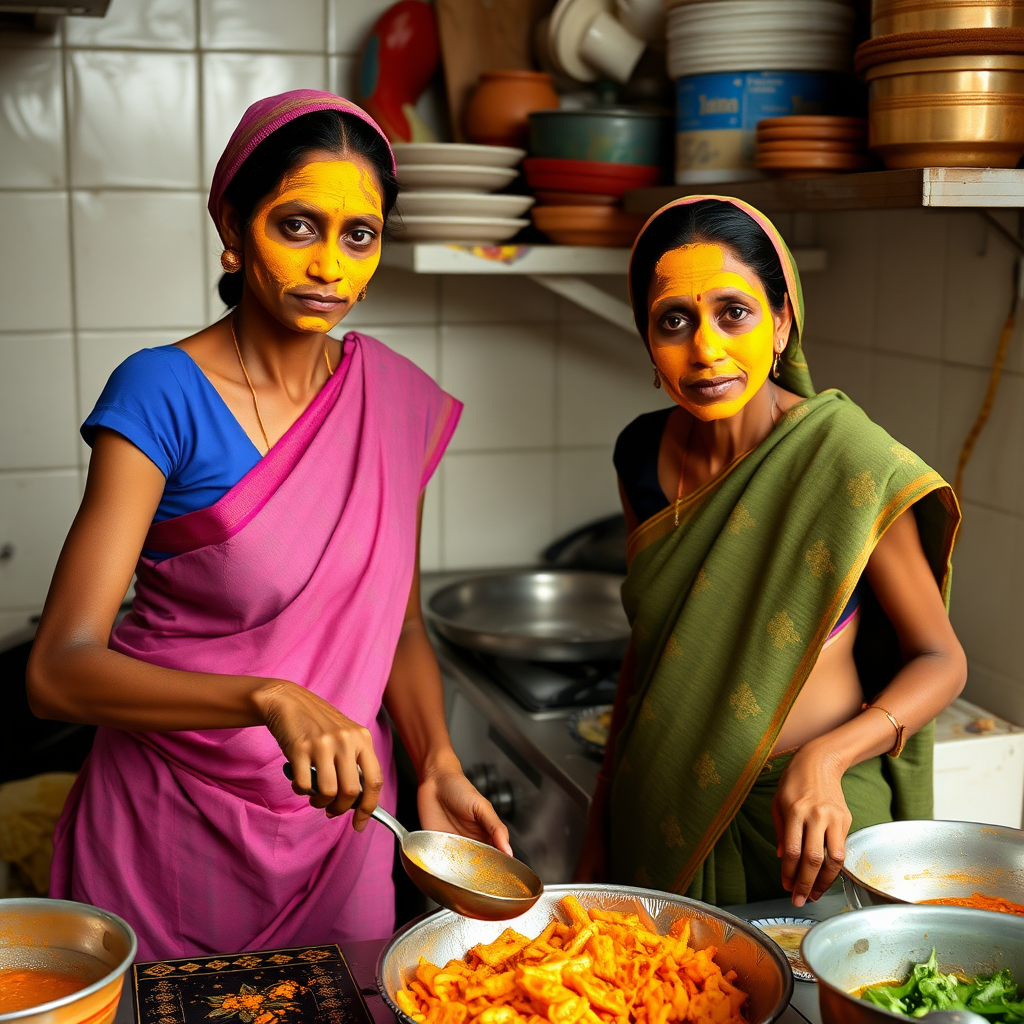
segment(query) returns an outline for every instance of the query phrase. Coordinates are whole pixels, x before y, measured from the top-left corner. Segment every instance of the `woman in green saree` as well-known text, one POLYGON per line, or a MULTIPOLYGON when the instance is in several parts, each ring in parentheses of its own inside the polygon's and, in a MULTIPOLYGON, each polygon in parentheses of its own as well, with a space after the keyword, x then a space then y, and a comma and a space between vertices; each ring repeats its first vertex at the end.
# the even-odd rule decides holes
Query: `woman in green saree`
POLYGON ((797 268, 780 234, 762 214, 734 198, 692 196, 665 207, 650 219, 636 241, 629 271, 634 316, 655 368, 655 380, 676 406, 635 420, 618 439, 616 462, 630 537, 623 600, 633 630, 578 876, 673 891, 722 905, 791 894, 797 908, 819 897, 839 874, 848 831, 890 819, 932 816, 931 722, 965 684, 966 659, 947 618, 951 552, 960 514, 950 486, 837 390, 815 393, 801 347, 804 307, 797 268))

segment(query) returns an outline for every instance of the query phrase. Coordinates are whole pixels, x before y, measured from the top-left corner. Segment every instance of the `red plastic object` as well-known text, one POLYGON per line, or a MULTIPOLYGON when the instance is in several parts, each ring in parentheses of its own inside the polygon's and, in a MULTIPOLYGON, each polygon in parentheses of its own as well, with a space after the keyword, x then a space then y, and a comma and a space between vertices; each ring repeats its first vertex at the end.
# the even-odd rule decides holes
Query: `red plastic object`
POLYGON ((439 60, 439 45, 437 27, 432 6, 424 0, 400 0, 382 14, 375 23, 361 51, 357 81, 358 102, 379 124, 391 142, 414 142, 414 130, 408 115, 435 73, 439 60))
POLYGON ((628 190, 656 185, 662 176, 662 168, 654 166, 611 163, 549 158, 528 158, 522 163, 527 182, 531 190, 593 193, 621 197, 628 190))

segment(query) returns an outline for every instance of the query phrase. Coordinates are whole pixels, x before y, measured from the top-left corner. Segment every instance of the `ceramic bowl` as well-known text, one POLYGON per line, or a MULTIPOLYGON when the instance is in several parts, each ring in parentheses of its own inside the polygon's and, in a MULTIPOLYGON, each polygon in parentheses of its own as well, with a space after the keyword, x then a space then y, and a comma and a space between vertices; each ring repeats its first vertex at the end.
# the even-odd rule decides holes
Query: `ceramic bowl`
POLYGON ((403 216, 402 221, 402 230, 395 233, 398 241, 443 242, 462 244, 490 244, 502 242, 512 237, 531 222, 527 219, 460 216, 403 216))
POLYGON ((1024 27, 1024 3, 1019 0, 958 0, 954 4, 948 0, 872 0, 871 31, 873 37, 884 35, 926 31, 978 28, 1024 27))
POLYGON ((452 143, 399 143, 391 146, 400 171, 411 165, 464 165, 478 167, 510 168, 516 166, 526 155, 526 151, 517 147, 452 143))
POLYGON ((398 178, 403 189, 488 193, 504 187, 517 177, 519 172, 513 169, 493 167, 464 165, 417 164, 398 167, 398 178))
POLYGON ((532 196, 501 195, 439 191, 406 191, 400 195, 399 206, 402 216, 445 216, 499 218, 520 218, 536 202, 532 196))
POLYGON ((549 110, 533 112, 529 115, 530 129, 529 149, 531 157, 563 159, 652 166, 668 163, 671 141, 669 120, 661 115, 624 108, 593 108, 582 110, 549 110))
POLYGON ((933 166, 1014 168, 1024 154, 1024 56, 958 56, 897 61, 870 68, 866 73, 869 90, 869 147, 882 158, 889 169, 933 166))
POLYGON ((583 246, 620 247, 631 246, 646 219, 643 215, 626 213, 616 208, 607 206, 553 206, 537 206, 530 212, 535 226, 556 244, 583 246))
POLYGON ((122 992, 124 975, 136 956, 137 942, 134 932, 122 919, 90 905, 55 899, 9 898, 0 900, 0 971, 10 968, 45 969, 80 976, 89 982, 79 991, 36 1007, 0 1014, 1 1024, 112 1024, 122 992))
POLYGON ((655 166, 616 164, 575 160, 539 158, 530 157, 525 160, 523 166, 527 182, 531 190, 583 192, 590 192, 606 196, 611 195, 621 198, 627 190, 656 185, 662 176, 662 168, 655 166))

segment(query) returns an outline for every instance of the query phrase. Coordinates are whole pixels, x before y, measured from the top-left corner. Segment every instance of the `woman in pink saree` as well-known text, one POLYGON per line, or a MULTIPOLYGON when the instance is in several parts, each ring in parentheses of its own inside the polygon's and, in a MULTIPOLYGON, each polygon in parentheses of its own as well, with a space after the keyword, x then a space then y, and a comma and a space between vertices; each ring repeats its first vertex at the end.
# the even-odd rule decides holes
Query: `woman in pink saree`
POLYGON ((29 695, 37 715, 98 724, 97 740, 57 826, 50 893, 102 906, 123 916, 137 930, 142 960, 379 937, 393 930, 392 836, 368 818, 377 802, 393 808, 396 790, 387 711, 419 773, 418 806, 422 826, 473 836, 509 852, 506 828, 462 773, 445 728, 440 677, 419 608, 418 527, 424 490, 455 428, 461 407, 410 362, 355 331, 338 340, 327 335, 361 297, 379 261, 381 234, 397 193, 393 156, 379 128, 359 107, 328 93, 299 91, 259 101, 247 111, 219 163, 208 204, 225 246, 221 295, 233 310, 222 320, 174 346, 141 351, 117 368, 82 433, 94 447, 85 497, 58 564, 29 665, 29 695), (134 570, 138 578, 131 612, 111 634, 114 617, 134 570), (292 789, 281 772, 286 759, 295 771, 292 789))

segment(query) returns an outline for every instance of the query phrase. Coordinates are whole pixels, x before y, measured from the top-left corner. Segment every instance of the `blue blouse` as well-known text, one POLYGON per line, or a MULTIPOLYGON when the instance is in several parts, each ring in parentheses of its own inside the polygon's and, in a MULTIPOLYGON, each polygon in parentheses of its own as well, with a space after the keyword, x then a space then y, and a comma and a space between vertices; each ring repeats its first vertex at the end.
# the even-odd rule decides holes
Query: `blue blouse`
POLYGON ((158 522, 211 506, 259 462, 261 454, 200 368, 183 349, 170 345, 136 351, 113 371, 96 405, 80 430, 83 438, 91 447, 100 426, 117 432, 141 450, 163 474, 167 482, 153 521, 158 522))

